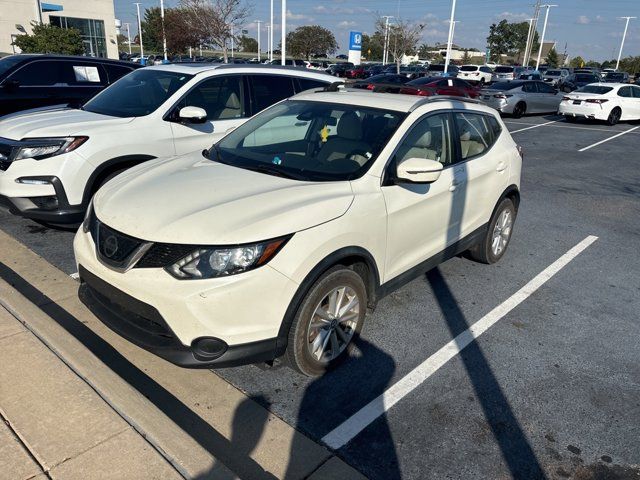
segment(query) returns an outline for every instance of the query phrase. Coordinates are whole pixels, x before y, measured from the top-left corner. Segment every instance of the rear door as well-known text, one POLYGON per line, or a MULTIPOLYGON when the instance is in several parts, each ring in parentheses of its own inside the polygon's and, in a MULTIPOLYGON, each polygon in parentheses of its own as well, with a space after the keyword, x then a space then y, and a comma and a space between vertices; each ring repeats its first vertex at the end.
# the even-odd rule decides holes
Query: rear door
POLYGON ((630 105, 628 112, 630 119, 640 119, 640 87, 633 85, 623 88, 628 88, 632 97, 623 99, 630 105))
POLYGON ((526 113, 539 113, 545 109, 541 105, 540 97, 536 83, 537 82, 527 82, 522 85, 523 98, 526 104, 526 113))
POLYGON ((17 70, 7 79, 8 85, 5 89, 8 99, 12 106, 11 111, 24 110, 61 103, 58 99, 64 96, 61 90, 68 88, 63 72, 62 62, 53 60, 36 60, 28 63, 17 70))
POLYGON ((562 96, 558 94, 557 90, 552 86, 543 82, 537 82, 539 94, 540 101, 543 108, 545 112, 556 112, 560 103, 562 96))
POLYGON ((249 116, 245 99, 245 92, 242 75, 217 75, 203 80, 196 85, 184 96, 177 103, 168 114, 166 118, 170 121, 174 137, 174 142, 177 154, 182 154, 203 149, 209 147, 229 131, 243 123, 249 116), (184 123, 179 120, 178 114, 180 109, 187 106, 192 106, 204 109, 207 113, 207 122, 200 124, 184 123))

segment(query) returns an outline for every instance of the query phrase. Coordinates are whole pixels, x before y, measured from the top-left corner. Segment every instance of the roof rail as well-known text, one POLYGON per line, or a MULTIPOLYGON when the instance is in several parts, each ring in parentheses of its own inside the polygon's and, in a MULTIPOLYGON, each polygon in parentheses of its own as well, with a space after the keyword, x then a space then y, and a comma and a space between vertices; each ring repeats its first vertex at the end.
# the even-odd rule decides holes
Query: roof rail
POLYGON ((453 96, 447 95, 436 95, 429 97, 425 98, 417 102, 411 107, 409 111, 413 111, 419 107, 431 103, 445 101, 455 101, 485 105, 486 105, 483 101, 476 99, 468 97, 453 96))

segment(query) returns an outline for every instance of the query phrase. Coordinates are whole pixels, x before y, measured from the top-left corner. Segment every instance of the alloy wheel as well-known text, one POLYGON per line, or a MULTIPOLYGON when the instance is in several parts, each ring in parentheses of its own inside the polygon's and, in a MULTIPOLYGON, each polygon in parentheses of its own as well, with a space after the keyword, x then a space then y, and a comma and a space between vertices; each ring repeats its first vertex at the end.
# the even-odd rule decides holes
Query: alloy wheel
POLYGON ((354 289, 348 286, 339 286, 330 291, 319 303, 313 313, 307 332, 307 348, 311 356, 316 360, 322 362, 330 362, 339 356, 347 347, 354 335, 360 313, 361 303, 359 298, 354 289))
POLYGON ((495 256, 499 256, 503 252, 507 245, 512 231, 513 221, 513 217, 511 211, 508 209, 504 209, 498 218, 495 225, 492 236, 492 242, 491 246, 492 252, 495 256))

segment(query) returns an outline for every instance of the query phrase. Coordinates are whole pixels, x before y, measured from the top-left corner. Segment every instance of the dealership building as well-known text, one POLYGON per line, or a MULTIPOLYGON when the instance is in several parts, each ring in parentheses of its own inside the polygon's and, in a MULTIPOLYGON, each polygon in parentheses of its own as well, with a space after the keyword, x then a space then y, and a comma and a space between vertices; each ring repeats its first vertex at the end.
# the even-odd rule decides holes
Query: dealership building
POLYGON ((31 22, 40 22, 57 26, 63 28, 75 28, 80 31, 83 41, 86 55, 99 57, 118 58, 117 34, 113 0, 50 0, 51 4, 40 0, 0 0, 0 53, 19 53, 19 49, 12 45, 15 36, 26 32, 31 33, 31 22))

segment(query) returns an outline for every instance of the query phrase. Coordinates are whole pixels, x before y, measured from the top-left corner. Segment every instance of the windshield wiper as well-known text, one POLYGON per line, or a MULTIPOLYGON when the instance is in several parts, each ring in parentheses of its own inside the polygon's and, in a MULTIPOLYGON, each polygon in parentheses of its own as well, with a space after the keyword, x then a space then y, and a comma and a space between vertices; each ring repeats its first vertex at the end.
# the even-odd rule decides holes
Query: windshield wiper
POLYGON ((268 164, 260 164, 256 165, 247 166, 243 165, 238 167, 253 171, 281 177, 296 180, 307 181, 308 179, 304 176, 292 173, 293 172, 285 171, 276 167, 272 167, 268 164))

